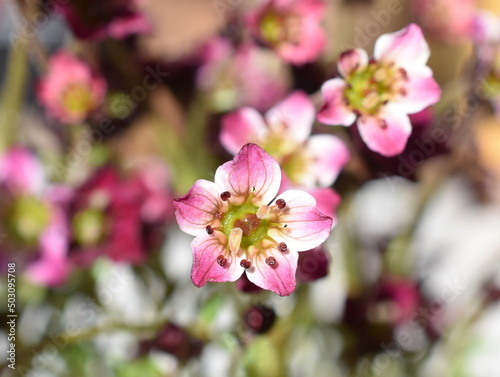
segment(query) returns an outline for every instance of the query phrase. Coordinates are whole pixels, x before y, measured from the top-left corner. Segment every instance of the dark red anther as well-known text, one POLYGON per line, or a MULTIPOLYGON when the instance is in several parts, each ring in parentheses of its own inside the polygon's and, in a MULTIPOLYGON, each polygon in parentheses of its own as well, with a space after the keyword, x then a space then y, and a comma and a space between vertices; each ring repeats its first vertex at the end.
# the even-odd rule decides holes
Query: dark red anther
POLYGON ((226 265, 227 261, 227 257, 226 259, 223 255, 219 255, 217 258, 217 263, 221 266, 222 266, 226 265))
POLYGON ((245 259, 244 259, 240 262, 240 266, 246 269, 250 268, 251 264, 251 262, 245 259))
POLYGON ((226 191, 222 193, 221 192, 220 197, 222 201, 226 201, 231 197, 231 193, 227 191, 226 191))
POLYGON ((207 227, 206 225, 206 231, 209 235, 213 234, 214 230, 213 229, 209 224, 207 227))
POLYGON ((276 259, 273 257, 271 256, 265 259, 265 263, 270 266, 274 266, 276 263, 276 259))
POLYGON ((279 209, 283 209, 286 205, 286 204, 285 200, 281 199, 278 199, 276 202, 276 204, 279 209))
POLYGON ((404 80, 407 80, 408 78, 407 72, 403 67, 402 69, 400 66, 399 71, 404 80))
POLYGON ((278 250, 283 253, 287 251, 288 251, 288 249, 286 243, 282 242, 280 242, 278 246, 278 250))

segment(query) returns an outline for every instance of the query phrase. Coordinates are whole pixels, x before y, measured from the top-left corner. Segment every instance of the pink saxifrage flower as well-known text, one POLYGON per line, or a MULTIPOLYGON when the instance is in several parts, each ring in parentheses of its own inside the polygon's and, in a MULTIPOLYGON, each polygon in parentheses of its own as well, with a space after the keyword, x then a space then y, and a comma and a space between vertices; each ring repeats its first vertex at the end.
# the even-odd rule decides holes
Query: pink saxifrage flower
POLYGON ((225 149, 234 155, 248 142, 257 144, 273 157, 279 164, 291 186, 310 188, 330 186, 334 182, 343 166, 347 163, 350 157, 348 149, 338 137, 331 135, 310 135, 315 116, 314 105, 305 93, 297 90, 272 108, 263 117, 256 109, 245 107, 226 115, 222 120, 222 126, 220 140, 225 149))
POLYGON ((333 219, 317 211, 315 199, 306 192, 299 190, 289 190, 277 196, 281 181, 281 173, 278 163, 256 144, 246 144, 232 161, 227 162, 217 169, 214 182, 199 179, 184 196, 175 200, 176 217, 181 230, 196 237, 192 243, 193 254, 192 281, 196 286, 201 287, 207 282, 236 281, 245 271, 249 280, 261 288, 271 290, 280 295, 288 295, 295 289, 298 252, 311 249, 319 245, 327 239, 333 224, 333 219))
POLYGON ((477 63, 477 71, 482 73, 482 79, 478 81, 476 90, 479 92, 481 97, 489 100, 497 116, 500 117, 500 17, 490 12, 483 11, 477 13, 475 17, 474 32, 473 36, 475 44, 475 48, 477 63))
POLYGON ((64 51, 60 51, 50 58, 48 73, 39 83, 37 90, 38 101, 44 106, 49 116, 67 124, 77 124, 82 122, 86 119, 90 112, 94 110, 103 103, 107 88, 107 85, 104 79, 98 76, 94 75, 91 69, 86 63, 69 53, 64 51))
POLYGON ((433 36, 443 41, 450 43, 462 42, 470 37, 473 26, 473 21, 476 5, 476 0, 415 0, 411 2, 411 9, 417 21, 425 31, 432 33, 433 36))
POLYGON ((0 233, 6 233, 7 237, 0 242, 0 253, 17 262, 24 272, 27 279, 36 284, 44 286, 55 286, 63 284, 67 280, 72 267, 67 255, 68 247, 68 229, 65 217, 65 204, 71 192, 68 188, 62 186, 48 185, 45 181, 43 166, 31 151, 23 147, 16 146, 10 148, 0 156, 0 233))
POLYGON ((433 78, 432 71, 426 64, 430 54, 429 46, 424 39, 420 28, 416 24, 412 24, 397 32, 381 35, 375 43, 374 58, 369 60, 366 52, 361 49, 355 49, 344 52, 339 58, 338 69, 343 78, 336 78, 326 81, 321 88, 324 103, 317 116, 319 121, 326 124, 349 126, 356 121, 361 137, 370 149, 386 156, 393 156, 402 152, 411 132, 411 124, 407 114, 413 114, 437 102, 440 98, 441 90, 433 78))
POLYGON ((324 13, 325 3, 321 0, 268 0, 255 10, 249 13, 246 18, 250 30, 258 40, 274 50, 284 60, 295 65, 300 65, 316 60, 324 48, 326 39, 320 23, 324 13))
POLYGON ((216 111, 229 111, 241 106, 250 106, 262 110, 266 110, 273 104, 284 97, 289 89, 291 77, 288 66, 271 51, 248 43, 235 47, 225 38, 214 38, 202 47, 200 52, 202 63, 197 73, 197 84, 207 97, 210 105, 216 111))
POLYGON ((134 264, 143 263, 146 259, 149 251, 159 246, 162 237, 161 232, 166 223, 173 215, 172 196, 168 188, 170 179, 165 166, 158 161, 152 161, 148 164, 141 164, 141 168, 125 177, 115 168, 109 165, 104 166, 95 171, 84 184, 77 189, 70 208, 71 228, 71 248, 70 252, 75 263, 84 266, 91 264, 98 258, 104 256, 114 261, 134 264))

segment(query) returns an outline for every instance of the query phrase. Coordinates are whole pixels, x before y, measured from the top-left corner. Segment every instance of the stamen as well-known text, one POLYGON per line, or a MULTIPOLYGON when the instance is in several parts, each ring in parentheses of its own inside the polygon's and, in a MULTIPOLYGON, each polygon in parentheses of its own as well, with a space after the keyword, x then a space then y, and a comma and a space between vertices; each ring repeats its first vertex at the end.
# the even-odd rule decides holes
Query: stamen
POLYGON ((251 264, 251 262, 245 259, 243 259, 242 261, 241 259, 240 266, 246 269, 250 268, 251 264))
POLYGON ((371 108, 375 106, 376 106, 379 101, 379 97, 377 93, 376 92, 372 92, 366 96, 363 101, 363 105, 367 108, 371 108))
POLYGON ((281 209, 285 208, 286 204, 286 201, 282 199, 278 199, 276 202, 276 204, 279 210, 280 209, 281 209))
POLYGON ((243 232, 241 228, 233 228, 230 233, 229 238, 229 247, 232 253, 234 254, 238 252, 241 243, 243 232))
POLYGON ((407 71, 403 68, 402 69, 400 66, 399 71, 401 75, 405 81, 408 79, 407 71))
POLYGON ((379 81, 380 82, 385 80, 386 78, 387 80, 387 73, 385 69, 383 68, 379 68, 374 72, 374 76, 375 80, 379 81))
POLYGON ((227 191, 226 191, 222 193, 221 192, 220 197, 222 201, 226 201, 231 197, 231 193, 227 191))
POLYGON ((213 234, 214 230, 209 224, 206 228, 206 232, 210 235, 213 234))
POLYGON ((223 255, 219 255, 217 258, 217 263, 221 266, 222 266, 226 265, 227 261, 227 257, 226 259, 223 255))
POLYGON ((278 246, 278 250, 283 253, 288 251, 288 249, 286 243, 282 242, 280 242, 278 246))
POLYGON ((274 266, 276 263, 276 259, 273 257, 271 256, 265 259, 265 263, 270 266, 274 266))
POLYGON ((258 210, 256 214, 257 218, 261 219, 265 219, 269 214, 271 209, 270 207, 266 205, 262 205, 258 210))

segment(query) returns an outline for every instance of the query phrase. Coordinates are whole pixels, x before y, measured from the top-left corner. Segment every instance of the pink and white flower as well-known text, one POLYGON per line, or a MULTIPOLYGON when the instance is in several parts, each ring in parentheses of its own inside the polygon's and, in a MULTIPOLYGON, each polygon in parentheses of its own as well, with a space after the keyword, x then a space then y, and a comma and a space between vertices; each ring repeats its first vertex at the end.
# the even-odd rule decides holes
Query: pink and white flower
POLYGON ((337 136, 322 134, 310 136, 315 116, 315 108, 311 101, 305 93, 296 91, 272 108, 263 117, 256 109, 245 107, 223 117, 220 138, 221 143, 228 152, 235 154, 248 142, 257 144, 269 153, 280 165, 288 180, 292 186, 300 186, 310 188, 319 187, 328 187, 334 182, 340 171, 348 161, 350 157, 348 149, 337 136))
POLYGON ((484 11, 476 13, 475 20, 474 38, 477 63, 477 70, 483 78, 478 81, 478 92, 482 98, 489 100, 497 116, 500 116, 500 17, 489 12, 484 11))
POLYGON ((481 44, 494 44, 500 42, 500 17, 493 13, 486 11, 481 11, 474 14, 473 29, 473 38, 476 43, 481 44))
POLYGON ((217 169, 214 182, 198 179, 185 196, 175 200, 176 217, 181 230, 196 237, 192 243, 193 254, 192 281, 196 286, 201 287, 207 282, 236 281, 245 271, 249 280, 258 286, 272 291, 280 295, 289 295, 296 287, 295 273, 297 268, 298 252, 312 249, 327 240, 334 221, 317 210, 315 199, 306 192, 299 190, 289 190, 277 196, 281 181, 281 171, 278 163, 262 149, 254 144, 246 144, 232 161, 227 162, 217 169))
POLYGON ((56 286, 65 282, 70 272, 72 267, 67 255, 68 249, 68 232, 65 214, 65 206, 66 200, 70 194, 70 190, 62 186, 48 185, 45 179, 42 164, 31 151, 23 147, 11 147, 0 158, 0 233, 6 233, 7 237, 2 240, 0 247, 2 253, 18 263, 23 269, 25 276, 34 283, 45 286, 56 286))
POLYGON ((412 128, 408 115, 418 112, 438 101, 442 92, 433 78, 432 71, 426 64, 430 54, 429 46, 424 39, 420 28, 416 24, 412 24, 399 31, 380 36, 376 42, 374 52, 374 59, 369 59, 367 53, 361 49, 355 49, 344 52, 339 58, 338 69, 343 78, 330 79, 324 83, 321 90, 324 102, 316 118, 324 124, 349 126, 356 121, 361 137, 370 149, 386 156, 395 156, 403 151, 412 128))
POLYGON ((324 48, 326 39, 320 23, 324 13, 325 3, 320 0, 267 0, 259 7, 247 15, 246 20, 250 30, 258 40, 274 50, 284 60, 295 65, 300 65, 316 60, 324 48))
POLYGON ((415 0, 411 2, 411 9, 419 25, 425 30, 440 40, 450 43, 462 42, 470 38, 473 27, 476 0, 415 0))
POLYGON ((227 40, 223 38, 215 38, 201 48, 201 58, 203 63, 197 73, 197 84, 205 94, 212 109, 216 111, 229 111, 241 106, 250 106, 262 110, 266 110, 273 104, 284 97, 289 89, 290 83, 290 76, 289 67, 271 51, 251 44, 244 44, 236 48, 227 40))
POLYGON ((61 51, 52 56, 50 61, 47 75, 40 81, 37 90, 38 101, 44 106, 49 116, 67 124, 77 124, 83 122, 91 112, 103 103, 106 94, 107 86, 105 80, 101 77, 94 75, 90 67, 84 62, 73 55, 65 51, 61 51))

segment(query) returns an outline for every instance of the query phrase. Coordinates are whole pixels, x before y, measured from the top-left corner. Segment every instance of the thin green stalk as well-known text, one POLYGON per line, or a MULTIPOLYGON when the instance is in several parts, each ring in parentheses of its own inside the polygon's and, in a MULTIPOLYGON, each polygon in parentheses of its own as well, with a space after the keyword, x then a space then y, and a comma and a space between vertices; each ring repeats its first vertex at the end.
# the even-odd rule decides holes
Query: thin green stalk
POLYGON ((28 72, 28 44, 26 38, 16 38, 12 48, 10 51, 8 64, 0 105, 0 151, 4 150, 11 144, 16 128, 19 124, 20 113, 22 109, 25 93, 26 84, 28 72))

